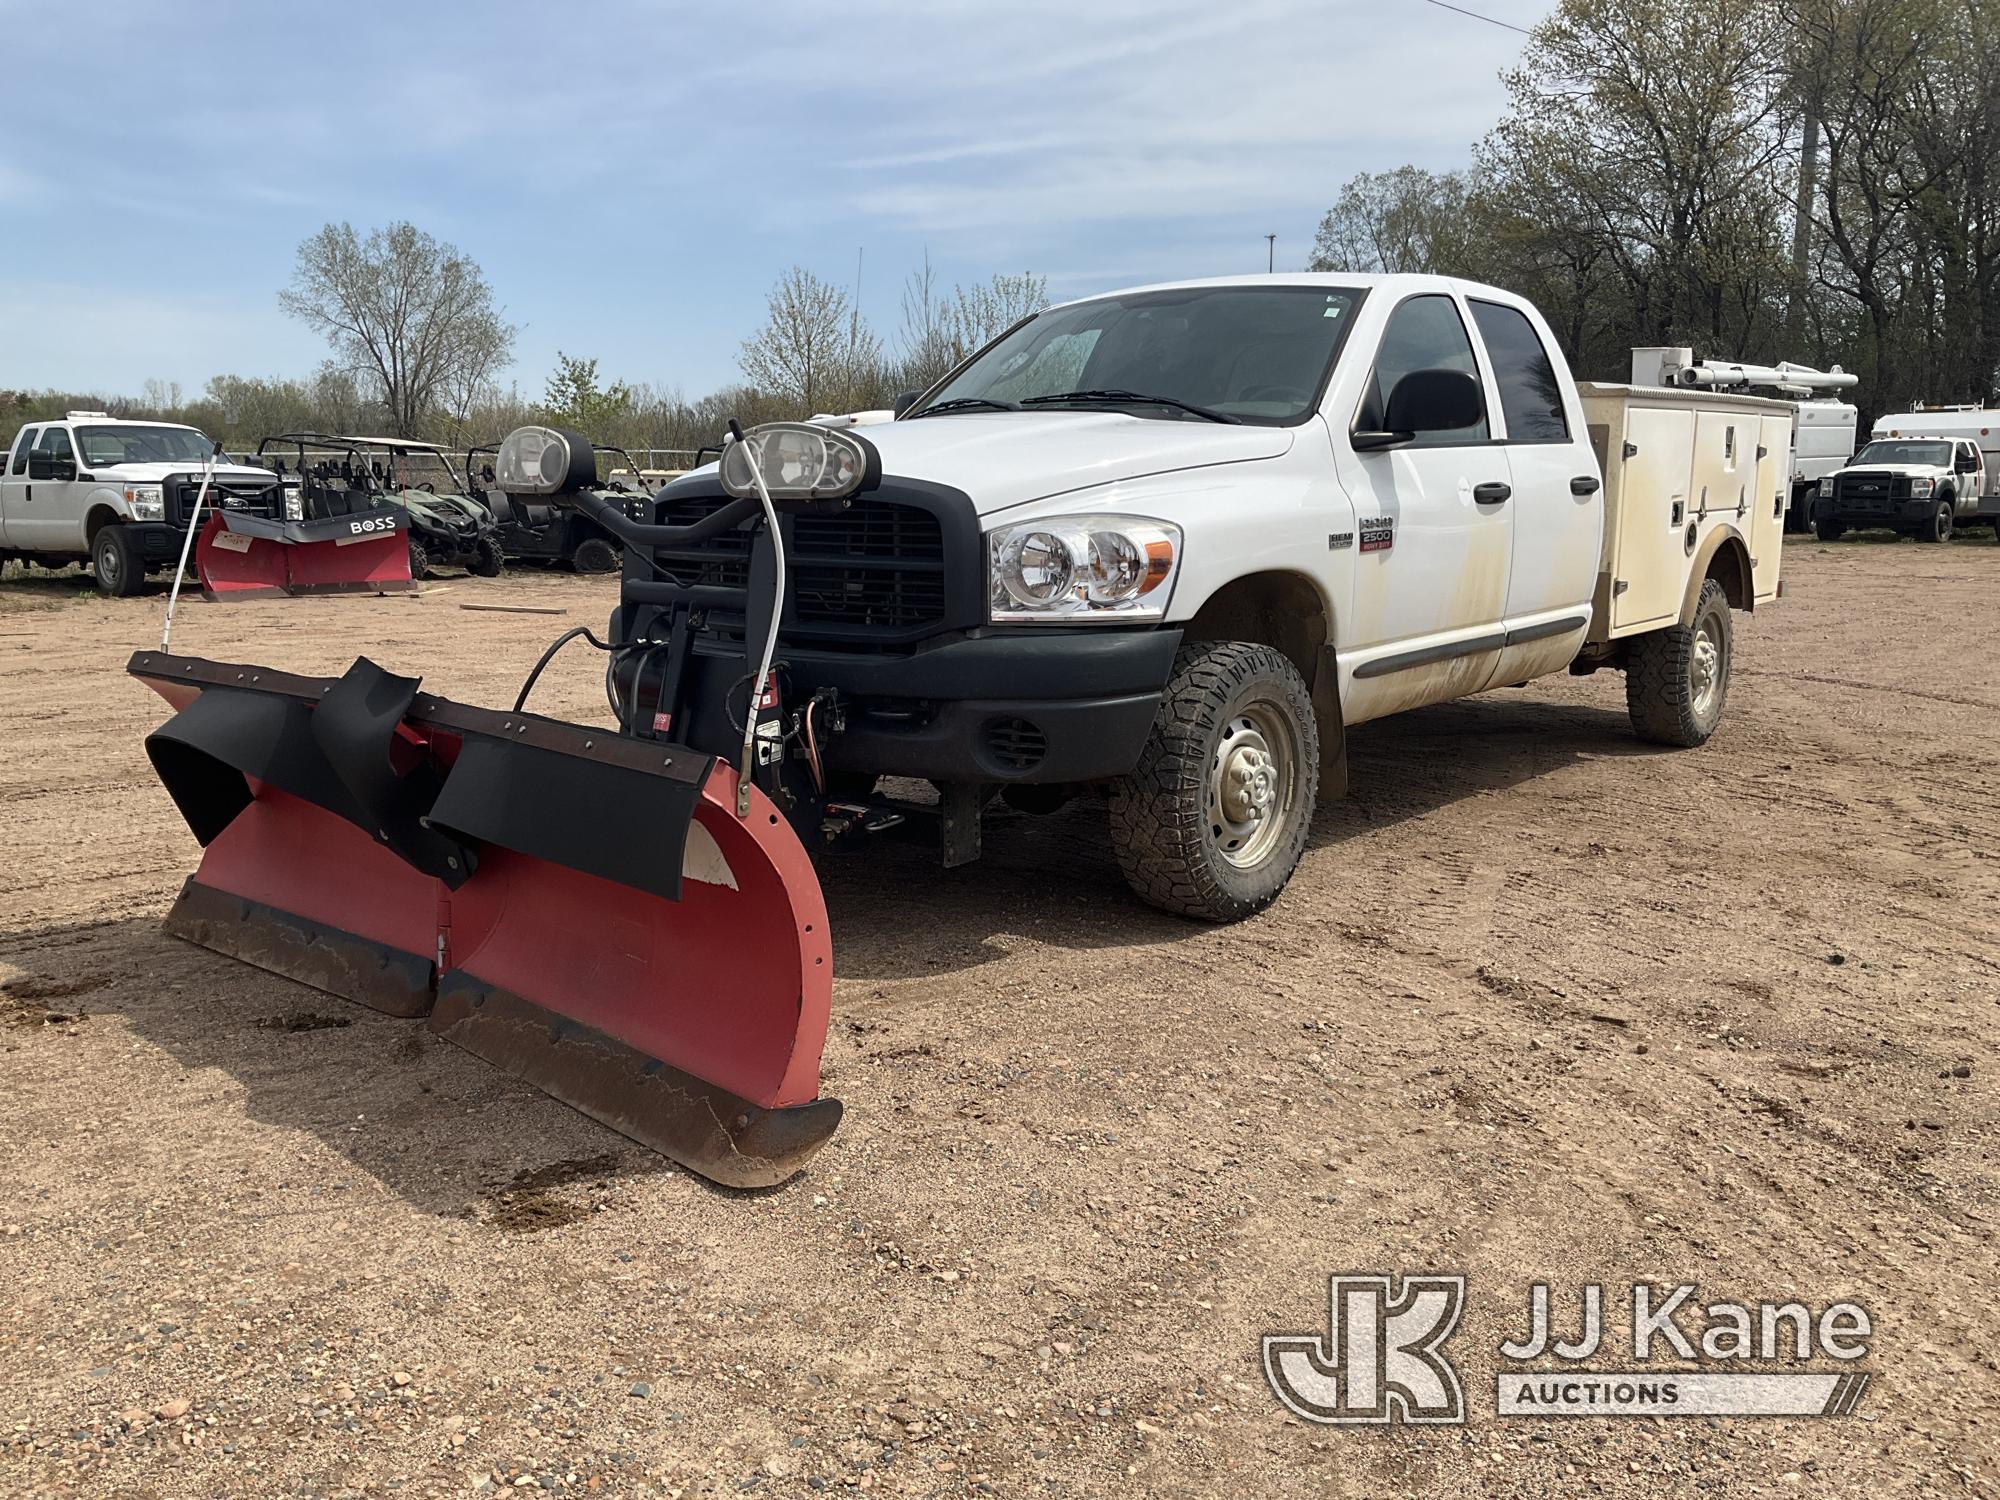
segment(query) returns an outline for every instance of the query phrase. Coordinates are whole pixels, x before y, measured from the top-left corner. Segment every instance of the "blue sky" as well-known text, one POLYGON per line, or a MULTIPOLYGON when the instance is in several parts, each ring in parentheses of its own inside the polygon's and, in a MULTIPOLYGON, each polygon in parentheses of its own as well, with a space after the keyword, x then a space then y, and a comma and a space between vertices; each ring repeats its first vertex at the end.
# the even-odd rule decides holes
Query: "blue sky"
MULTIPOLYGON (((324 357, 320 340, 277 308, 298 242, 331 219, 365 229, 405 217, 477 258, 521 335, 508 380, 537 395, 557 349, 597 357, 604 374, 699 394, 735 379, 736 346, 760 321, 769 284, 794 262, 851 285, 861 249, 863 315, 893 340, 901 281, 927 252, 944 283, 1032 269, 1066 297, 1148 280, 1260 270, 1273 231, 1280 266, 1302 266, 1318 219, 1349 175, 1402 163, 1455 167, 1498 115, 1521 36, 1414 0, 1145 0, 716 5, 358 2, 324 8, 239 0, 97 0, 85 12, 0 0, 9 78, 0 97, 0 385, 135 393, 148 378, 177 381, 192 395, 210 374, 305 375, 324 357)), ((1543 14, 1543 0, 1473 0, 1472 8, 1526 26, 1543 14)))

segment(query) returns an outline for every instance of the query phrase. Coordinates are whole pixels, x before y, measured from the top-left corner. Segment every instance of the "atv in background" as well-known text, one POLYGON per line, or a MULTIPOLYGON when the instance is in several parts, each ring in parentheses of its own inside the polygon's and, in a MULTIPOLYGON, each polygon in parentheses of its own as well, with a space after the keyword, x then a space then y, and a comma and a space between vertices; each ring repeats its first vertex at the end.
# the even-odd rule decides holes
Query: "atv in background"
POLYGON ((433 565, 461 566, 480 576, 496 576, 502 570, 503 556, 493 515, 480 501, 466 494, 462 481, 442 449, 417 440, 289 432, 263 439, 257 451, 258 461, 275 470, 283 479, 287 518, 304 520, 345 513, 364 499, 368 504, 389 504, 407 512, 411 578, 421 580, 433 565))
MULTIPOLYGON (((618 504, 635 493, 652 494, 632 457, 619 448, 594 444, 590 472, 566 478, 566 487, 555 493, 508 493, 495 479, 495 465, 504 443, 469 448, 464 458, 469 491, 488 507, 496 519, 501 550, 507 558, 567 563, 579 574, 614 572, 621 564, 621 547, 608 531, 579 509, 572 496, 584 492, 618 504), (598 477, 594 454, 618 455, 626 466, 608 481, 598 477), (638 475, 638 489, 628 480, 638 475)), ((507 443, 528 442, 523 436, 549 430, 525 427, 508 436, 507 443)))

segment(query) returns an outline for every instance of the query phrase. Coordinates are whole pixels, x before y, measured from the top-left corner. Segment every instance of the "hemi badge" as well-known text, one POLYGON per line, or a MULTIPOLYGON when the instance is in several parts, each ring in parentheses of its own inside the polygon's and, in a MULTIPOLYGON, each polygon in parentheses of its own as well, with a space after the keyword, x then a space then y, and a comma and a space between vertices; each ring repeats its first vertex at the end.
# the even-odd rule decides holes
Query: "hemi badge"
POLYGON ((1351 546, 1355 536, 1351 531, 1329 534, 1329 550, 1340 550, 1351 546))

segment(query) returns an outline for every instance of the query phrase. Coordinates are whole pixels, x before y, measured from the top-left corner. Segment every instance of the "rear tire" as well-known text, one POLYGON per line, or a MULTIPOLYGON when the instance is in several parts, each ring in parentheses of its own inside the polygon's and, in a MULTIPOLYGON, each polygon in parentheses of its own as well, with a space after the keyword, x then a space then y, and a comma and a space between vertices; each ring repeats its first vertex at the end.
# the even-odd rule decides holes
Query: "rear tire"
POLYGON ((1703 582, 1691 623, 1649 632, 1634 639, 1627 651, 1626 672, 1628 711, 1635 731, 1643 741, 1682 748, 1698 747, 1710 737, 1722 717, 1733 659, 1733 624, 1726 594, 1721 583, 1711 577, 1703 582))
POLYGON ((92 566, 97 588, 104 595, 114 597, 130 597, 138 594, 143 587, 145 576, 144 564, 130 535, 122 525, 108 524, 100 529, 92 543, 92 566))
POLYGON ((1308 688, 1288 658, 1270 646, 1241 642, 1203 642, 1182 647, 1136 769, 1114 785, 1110 800, 1111 839, 1127 881, 1142 900, 1165 911, 1218 923, 1240 920, 1270 904, 1284 888, 1303 852, 1316 799, 1319 767, 1318 729, 1308 688))
POLYGON ((428 559, 426 550, 415 534, 411 532, 408 543, 410 570, 412 580, 421 581, 426 577, 428 569, 428 559))
POLYGON ((1814 523, 1814 533, 1819 541, 1828 543, 1837 541, 1845 534, 1847 527, 1841 522, 1825 518, 1817 518, 1814 523))
POLYGON ((1952 500, 1945 498, 1938 502, 1928 522, 1914 530, 1912 534, 1917 541, 1927 543, 1942 543, 1950 541, 1954 528, 1955 506, 1952 500))
POLYGON ((504 559, 499 545, 493 540, 483 540, 477 544, 476 557, 469 567, 472 573, 481 577, 497 577, 502 571, 504 559))
POLYGON ((620 560, 617 548, 610 542, 602 538, 592 537, 578 544, 571 554, 572 567, 580 574, 597 574, 611 572, 619 567, 620 560))

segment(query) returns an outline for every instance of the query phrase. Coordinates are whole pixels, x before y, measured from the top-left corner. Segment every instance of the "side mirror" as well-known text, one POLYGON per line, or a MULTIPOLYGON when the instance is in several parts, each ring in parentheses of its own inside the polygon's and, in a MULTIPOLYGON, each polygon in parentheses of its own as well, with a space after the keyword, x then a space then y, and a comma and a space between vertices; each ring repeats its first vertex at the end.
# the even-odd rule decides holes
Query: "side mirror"
POLYGON ((893 412, 896 417, 901 417, 916 401, 923 392, 916 390, 906 390, 896 394, 893 400, 893 412))
POLYGON ((1956 467, 1958 472, 1965 473, 1973 473, 1979 470, 1979 460, 1969 455, 1963 455, 1958 459, 1956 467))
POLYGON ((1418 433, 1461 430, 1478 425, 1483 416, 1483 402, 1479 385, 1473 374, 1453 370, 1437 369, 1410 372, 1399 380, 1389 396, 1385 422, 1390 431, 1418 433))
POLYGON ((45 452, 31 450, 28 456, 28 477, 32 480, 49 480, 53 478, 54 468, 52 456, 45 452))

